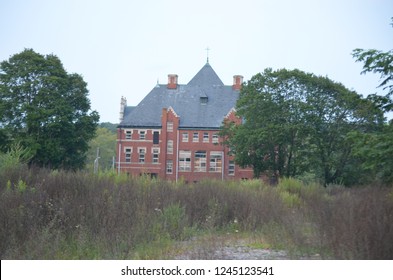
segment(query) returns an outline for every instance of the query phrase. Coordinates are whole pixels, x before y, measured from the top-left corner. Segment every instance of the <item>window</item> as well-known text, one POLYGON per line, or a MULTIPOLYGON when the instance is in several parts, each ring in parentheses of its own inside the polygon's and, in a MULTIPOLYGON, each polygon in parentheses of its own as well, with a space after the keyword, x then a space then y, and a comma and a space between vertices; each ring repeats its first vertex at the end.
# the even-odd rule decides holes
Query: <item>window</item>
POLYGON ((139 131, 139 139, 141 140, 145 140, 146 132, 147 131, 139 131))
POLYGON ((158 131, 154 131, 153 134, 153 144, 159 144, 159 132, 158 131))
POLYGON ((167 122, 167 132, 173 132, 173 122, 167 122))
POLYGON ((209 133, 208 132, 204 132, 203 135, 203 142, 205 143, 209 143, 209 133))
POLYGON ((152 162, 156 164, 159 163, 159 155, 160 149, 158 148, 152 148, 152 162))
POLYGON ((126 163, 130 163, 131 162, 132 152, 132 148, 130 148, 126 147, 125 150, 125 161, 126 163))
POLYGON ((188 132, 184 132, 183 134, 182 132, 182 142, 188 142, 188 132))
POLYGON ((126 130, 125 133, 125 139, 132 139, 132 130, 126 130))
POLYGON ((206 105, 208 102, 208 97, 206 96, 202 96, 204 97, 200 97, 200 104, 202 105, 206 105))
POLYGON ((173 160, 167 160, 166 165, 166 174, 172 174, 173 172, 173 160))
POLYGON ((193 135, 193 142, 199 142, 199 133, 198 132, 194 132, 193 135))
POLYGON ((146 148, 138 148, 139 156, 139 163, 144 163, 145 161, 146 148))
POLYGON ((167 143, 167 154, 173 154, 173 140, 168 140, 167 143))
POLYGON ((206 172, 206 151, 197 151, 195 152, 194 163, 194 171, 197 172, 206 172))
POLYGON ((221 172, 222 170, 222 152, 210 152, 210 164, 209 171, 212 172, 221 172))
POLYGON ((235 165, 234 161, 229 161, 228 170, 228 175, 233 176, 235 175, 235 165))
POLYGON ((191 151, 179 151, 179 171, 191 171, 191 151))
POLYGON ((218 135, 216 132, 214 135, 213 133, 212 139, 212 143, 218 143, 218 135))

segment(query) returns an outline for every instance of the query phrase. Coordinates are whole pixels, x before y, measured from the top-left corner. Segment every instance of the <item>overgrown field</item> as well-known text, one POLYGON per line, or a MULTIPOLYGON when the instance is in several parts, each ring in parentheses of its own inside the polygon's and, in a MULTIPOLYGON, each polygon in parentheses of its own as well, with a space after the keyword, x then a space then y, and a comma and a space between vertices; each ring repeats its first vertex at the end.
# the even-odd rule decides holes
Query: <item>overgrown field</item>
POLYGON ((349 189, 336 186, 325 188, 315 184, 305 184, 293 179, 284 179, 275 187, 265 185, 259 181, 229 182, 205 181, 194 184, 175 183, 145 178, 130 178, 113 174, 94 175, 85 173, 57 172, 21 166, 0 171, 0 259, 158 259, 173 258, 173 244, 208 234, 221 236, 226 233, 260 236, 273 247, 287 250, 294 259, 311 254, 318 254, 324 259, 393 259, 393 190, 388 188, 366 187, 349 189))

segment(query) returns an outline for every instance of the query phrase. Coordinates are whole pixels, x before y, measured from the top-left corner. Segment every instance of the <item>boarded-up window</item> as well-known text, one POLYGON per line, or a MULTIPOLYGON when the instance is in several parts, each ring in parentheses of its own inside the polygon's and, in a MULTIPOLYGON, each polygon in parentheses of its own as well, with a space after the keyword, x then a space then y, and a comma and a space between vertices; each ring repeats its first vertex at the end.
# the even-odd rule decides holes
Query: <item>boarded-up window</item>
POLYGON ((195 152, 194 167, 194 171, 197 172, 206 172, 206 151, 197 151, 195 152))
POLYGON ((221 172, 222 170, 222 152, 210 152, 210 166, 209 171, 212 172, 221 172))
POLYGON ((179 171, 191 171, 191 151, 182 151, 182 149, 179 153, 179 171))
POLYGON ((159 132, 158 131, 154 131, 153 134, 153 144, 159 144, 159 132))

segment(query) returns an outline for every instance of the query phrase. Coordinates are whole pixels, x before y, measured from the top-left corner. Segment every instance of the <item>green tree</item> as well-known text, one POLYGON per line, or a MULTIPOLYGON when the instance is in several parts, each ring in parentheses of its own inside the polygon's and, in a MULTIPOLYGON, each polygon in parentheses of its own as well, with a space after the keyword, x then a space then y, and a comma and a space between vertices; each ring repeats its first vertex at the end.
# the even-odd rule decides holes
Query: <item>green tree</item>
MULTIPOLYGON (((364 170, 366 171, 370 178, 375 179, 381 183, 386 184, 393 184, 393 178, 393 120, 388 123, 386 123, 381 131, 372 132, 364 134, 358 133, 352 133, 351 138, 354 146, 353 153, 361 162, 364 170)), ((353 50, 352 54, 356 61, 363 63, 363 70, 361 74, 370 72, 380 74, 381 83, 377 86, 387 90, 387 94, 384 96, 374 94, 370 94, 368 98, 376 107, 381 109, 385 112, 393 111, 393 103, 392 99, 393 93, 393 50, 385 52, 374 49, 365 50, 360 48, 353 50)), ((393 25, 393 17, 392 19, 392 27, 393 25)))
POLYGON ((6 151, 12 142, 19 142, 23 147, 28 147, 32 154, 30 163, 53 168, 78 169, 83 167, 88 149, 88 141, 94 137, 99 117, 97 111, 90 111, 90 101, 88 97, 87 85, 80 75, 67 73, 58 57, 54 55, 42 55, 35 52, 31 49, 26 49, 20 53, 14 55, 8 60, 1 62, 0 67, 0 132, 1 148, 6 151))
POLYGON ((106 128, 111 132, 116 134, 117 132, 117 128, 118 124, 116 124, 108 122, 103 122, 99 124, 99 127, 106 128))
POLYGON ((388 123, 390 124, 385 125, 382 131, 371 133, 363 133, 355 132, 350 135, 350 138, 353 142, 353 155, 358 158, 361 163, 363 174, 367 177, 366 180, 370 183, 374 181, 384 185, 391 185, 393 182, 393 122, 388 123))
MULTIPOLYGON (((382 88, 387 91, 385 98, 374 95, 370 95, 370 99, 374 99, 375 103, 387 112, 393 110, 393 102, 391 98, 393 95, 393 50, 388 51, 384 52, 380 50, 372 49, 365 50, 365 49, 358 48, 353 50, 352 55, 356 60, 356 62, 363 62, 363 70, 360 74, 365 74, 370 72, 379 74, 381 82, 378 86, 382 88)), ((393 16, 392 21, 391 25, 393 26, 393 16)))
POLYGON ((107 170, 112 168, 113 158, 116 154, 116 134, 107 128, 102 126, 100 123, 100 127, 97 128, 96 136, 89 142, 89 149, 87 155, 87 161, 86 163, 89 170, 94 170, 94 162, 97 156, 97 147, 99 150, 99 157, 98 166, 99 170, 107 170))
POLYGON ((325 77, 320 77, 297 70, 290 71, 285 69, 274 71, 267 69, 263 73, 257 74, 243 86, 237 105, 237 114, 244 119, 243 125, 225 124, 222 132, 227 139, 226 143, 235 154, 235 160, 242 166, 253 166, 255 177, 267 172, 271 177, 280 176, 298 176, 308 172, 313 172, 326 184, 337 182, 345 182, 352 177, 351 168, 356 163, 351 157, 351 146, 346 135, 353 130, 364 131, 377 129, 383 121, 383 113, 374 106, 370 101, 347 89, 343 85, 334 82, 325 77))

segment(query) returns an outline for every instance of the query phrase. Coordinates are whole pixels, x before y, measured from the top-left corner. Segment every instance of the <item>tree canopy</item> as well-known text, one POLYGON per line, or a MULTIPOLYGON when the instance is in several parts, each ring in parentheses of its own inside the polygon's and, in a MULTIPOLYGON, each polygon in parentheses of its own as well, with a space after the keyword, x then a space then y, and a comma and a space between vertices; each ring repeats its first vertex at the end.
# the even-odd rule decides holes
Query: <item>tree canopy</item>
POLYGON ((224 124, 222 134, 228 136, 226 142, 234 153, 236 162, 242 166, 252 166, 256 177, 263 173, 268 174, 272 177, 280 176, 299 176, 303 174, 312 172, 326 184, 337 182, 350 184, 354 180, 352 170, 357 164, 351 153, 351 144, 347 136, 352 131, 364 132, 377 130, 384 121, 383 112, 370 101, 347 89, 341 84, 332 81, 326 77, 322 77, 296 70, 277 70, 268 69, 256 75, 243 85, 237 105, 237 113, 243 120, 243 124, 239 126, 228 123, 224 124))
MULTIPOLYGON (((384 184, 389 184, 393 183, 393 119, 390 122, 385 124, 382 131, 372 131, 368 133, 352 133, 351 137, 354 147, 353 154, 360 159, 363 168, 371 177, 384 184)), ((375 73, 380 75, 381 83, 377 86, 388 92, 385 95, 369 94, 368 99, 378 108, 386 112, 391 112, 393 109, 393 50, 385 52, 380 50, 372 49, 366 50, 358 48, 354 50, 352 54, 356 61, 363 63, 363 69, 362 74, 370 72, 375 73)), ((392 27, 393 25, 393 17, 392 19, 392 27)))
MULTIPOLYGON (((373 94, 369 96, 376 104, 382 108, 385 112, 393 110, 393 103, 392 99, 393 93, 393 49, 389 51, 385 52, 380 50, 372 49, 365 50, 365 49, 358 48, 353 50, 352 55, 356 60, 356 62, 363 62, 363 70, 360 74, 365 74, 370 72, 379 74, 381 82, 378 86, 387 91, 387 93, 384 97, 373 94)), ((393 16, 391 25, 393 26, 393 16)))
POLYGON ((91 111, 88 96, 87 84, 80 75, 67 73, 58 57, 52 54, 43 56, 29 48, 0 63, 0 149, 6 151, 12 143, 18 142, 24 147, 29 148, 31 155, 31 164, 53 168, 78 169, 83 167, 89 140, 94 137, 99 118, 97 111, 91 111))
POLYGON ((97 155, 97 149, 99 149, 99 160, 98 164, 99 170, 110 170, 113 166, 112 167, 113 162, 113 158, 116 154, 116 140, 117 134, 109 129, 108 127, 116 126, 115 124, 105 123, 101 123, 97 129, 96 135, 89 143, 89 149, 87 155, 86 164, 86 168, 93 170, 95 165, 93 164, 96 159, 97 155))

